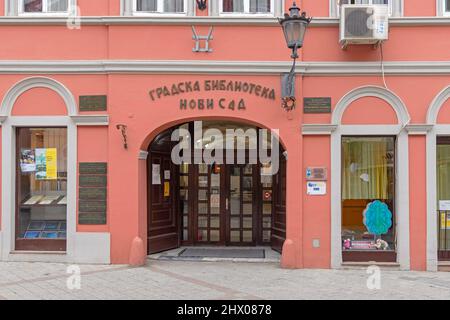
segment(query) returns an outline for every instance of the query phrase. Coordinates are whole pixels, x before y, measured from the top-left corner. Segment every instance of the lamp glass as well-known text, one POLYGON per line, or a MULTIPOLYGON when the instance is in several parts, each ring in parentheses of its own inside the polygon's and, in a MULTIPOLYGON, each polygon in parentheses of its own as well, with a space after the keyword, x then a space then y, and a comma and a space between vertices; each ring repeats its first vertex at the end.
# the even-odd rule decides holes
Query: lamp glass
POLYGON ((296 44, 298 49, 302 47, 305 34, 308 22, 304 20, 291 19, 293 20, 288 20, 283 22, 282 25, 286 41, 288 47, 292 49, 296 44))

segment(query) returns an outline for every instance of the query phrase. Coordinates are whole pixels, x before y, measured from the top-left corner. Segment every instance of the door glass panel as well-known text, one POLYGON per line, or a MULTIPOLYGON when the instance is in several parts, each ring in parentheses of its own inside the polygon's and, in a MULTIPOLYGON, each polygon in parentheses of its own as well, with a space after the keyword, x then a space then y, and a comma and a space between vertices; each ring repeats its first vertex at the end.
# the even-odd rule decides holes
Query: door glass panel
POLYGON ((269 242, 271 237, 271 231, 269 230, 264 230, 263 233, 263 241, 265 242, 269 242))
POLYGON ((263 206, 263 214, 271 214, 272 212, 272 204, 270 203, 264 203, 263 206))
POLYGON ((263 228, 271 228, 271 218, 270 216, 268 217, 263 217, 263 228))
POLYGON ((253 195, 252 191, 243 191, 242 194, 242 200, 247 202, 252 201, 252 197, 253 195))
POLYGON ((199 181, 199 187, 208 187, 208 177, 206 176, 200 176, 198 177, 199 181))
POLYGON ((213 188, 220 187, 220 174, 211 174, 211 187, 213 188))
POLYGON ((188 176, 180 176, 180 187, 187 187, 188 185, 188 176))
POLYGON ((198 192, 198 200, 202 200, 206 201, 208 199, 207 196, 207 190, 203 189, 199 189, 198 192))
POLYGON ((206 202, 204 203, 198 203, 198 213, 201 214, 207 214, 208 212, 208 206, 206 202))
POLYGON ((208 223, 208 217, 204 216, 198 216, 198 227, 201 228, 206 228, 208 223))
POLYGON ((240 227, 240 218, 238 217, 239 218, 232 217, 230 221, 230 227, 234 229, 239 229, 240 227))
POLYGON ((252 231, 243 231, 243 242, 251 242, 253 241, 252 237, 253 233, 252 231))
POLYGON ((208 172, 208 165, 204 163, 200 164, 198 166, 199 170, 198 168, 200 174, 207 174, 208 172))
POLYGON ((180 189, 180 199, 183 200, 188 200, 188 190, 186 189, 180 189))
POLYGON ((253 181, 252 177, 244 176, 243 179, 243 189, 246 190, 253 190, 253 181))
POLYGON ((208 240, 208 235, 207 230, 198 230, 198 241, 205 242, 209 241, 208 240))
POLYGON ((246 215, 252 215, 253 211, 253 204, 251 203, 244 203, 243 206, 243 214, 246 215))
POLYGON ((250 217, 244 217, 243 220, 243 227, 246 228, 252 228, 252 220, 254 220, 250 217))
POLYGON ((189 170, 189 164, 184 163, 180 165, 180 173, 187 174, 188 174, 189 170))
POLYGON ((210 240, 211 242, 215 242, 220 241, 220 230, 210 230, 210 240))
POLYGON ((230 234, 230 238, 231 242, 240 242, 240 231, 231 231, 230 234))
POLYGON ((216 217, 211 217, 210 220, 210 227, 213 228, 219 228, 220 226, 220 220, 219 216, 214 216, 216 217))
POLYGON ((188 229, 183 229, 183 240, 186 241, 188 240, 188 229))

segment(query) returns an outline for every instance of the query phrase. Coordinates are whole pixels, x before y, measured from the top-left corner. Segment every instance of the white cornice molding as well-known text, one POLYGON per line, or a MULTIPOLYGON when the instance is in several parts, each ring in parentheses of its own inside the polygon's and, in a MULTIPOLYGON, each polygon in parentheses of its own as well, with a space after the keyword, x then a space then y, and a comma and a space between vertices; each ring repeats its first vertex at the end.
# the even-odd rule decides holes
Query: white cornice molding
POLYGON ((337 125, 327 124, 303 124, 302 127, 302 134, 305 135, 330 135, 337 129, 337 125))
MULTIPOLYGON (((291 68, 291 61, 217 61, 195 60, 170 60, 166 61, 158 60, 147 61, 133 60, 98 60, 78 61, 74 60, 58 61, 22 61, 2 60, 0 64, 0 74, 129 74, 133 73, 154 74, 178 74, 182 73, 199 74, 263 74, 267 75, 285 73, 291 68)), ((380 75, 381 70, 380 62, 297 62, 296 74, 308 76, 380 75)), ((450 75, 450 61, 396 61, 394 62, 385 62, 385 74, 390 75, 450 75)))
MULTIPOLYGON (((182 25, 237 25, 280 26, 276 17, 217 17, 211 16, 201 17, 197 16, 175 17, 147 17, 125 16, 83 16, 78 18, 82 25, 182 25)), ((394 27, 411 26, 450 26, 450 17, 398 17, 389 19, 390 25, 394 27)), ((67 17, 16 17, 0 17, 0 25, 67 25, 67 17)), ((323 17, 313 19, 310 25, 312 27, 320 27, 339 26, 339 18, 331 18, 323 17)))
POLYGON ((107 115, 78 115, 74 116, 71 116, 72 121, 78 126, 108 126, 109 124, 109 116, 107 115))
POLYGON ((409 124, 405 126, 405 128, 409 135, 426 135, 428 132, 432 130, 433 126, 434 125, 426 124, 409 124))

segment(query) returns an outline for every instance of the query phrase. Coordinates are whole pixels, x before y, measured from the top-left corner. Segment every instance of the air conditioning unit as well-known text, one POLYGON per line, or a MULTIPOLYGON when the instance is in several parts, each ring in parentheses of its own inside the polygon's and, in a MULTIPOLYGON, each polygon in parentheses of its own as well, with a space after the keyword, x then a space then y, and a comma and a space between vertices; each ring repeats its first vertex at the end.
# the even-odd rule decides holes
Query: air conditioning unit
POLYGON ((377 44, 388 39, 389 17, 389 9, 388 5, 342 5, 340 13, 340 42, 343 47, 349 44, 377 44))

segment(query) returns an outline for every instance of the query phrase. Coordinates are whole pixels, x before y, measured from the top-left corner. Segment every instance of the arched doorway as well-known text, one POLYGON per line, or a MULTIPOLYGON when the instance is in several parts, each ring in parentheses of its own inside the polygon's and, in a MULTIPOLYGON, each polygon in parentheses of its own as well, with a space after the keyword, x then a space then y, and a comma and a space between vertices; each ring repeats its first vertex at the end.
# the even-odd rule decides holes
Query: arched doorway
POLYGON ((184 123, 168 129, 157 135, 148 147, 147 170, 148 231, 147 236, 148 254, 159 252, 182 246, 270 246, 280 253, 286 236, 286 160, 284 151, 276 136, 268 130, 245 124, 231 121, 211 120, 184 123))

